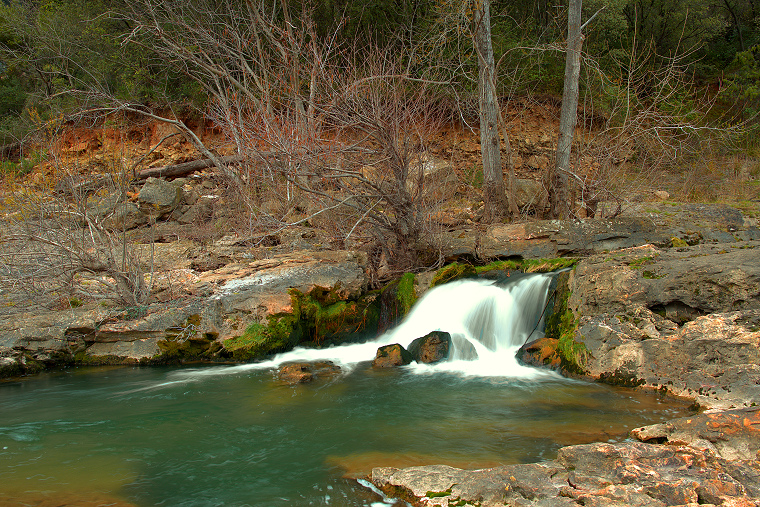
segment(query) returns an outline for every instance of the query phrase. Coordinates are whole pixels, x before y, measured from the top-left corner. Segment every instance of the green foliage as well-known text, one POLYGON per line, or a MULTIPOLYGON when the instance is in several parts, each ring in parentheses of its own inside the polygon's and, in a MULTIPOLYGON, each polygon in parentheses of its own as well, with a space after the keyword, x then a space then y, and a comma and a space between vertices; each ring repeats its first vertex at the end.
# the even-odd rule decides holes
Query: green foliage
POLYGON ((23 109, 27 99, 27 93, 24 85, 21 79, 17 76, 7 76, 3 77, 0 71, 0 116, 11 115, 19 115, 23 109))
POLYGON ((22 158, 22 160, 18 162, 8 161, 0 161, 0 177, 11 176, 23 176, 29 174, 33 169, 43 158, 41 155, 35 154, 28 158, 22 158))

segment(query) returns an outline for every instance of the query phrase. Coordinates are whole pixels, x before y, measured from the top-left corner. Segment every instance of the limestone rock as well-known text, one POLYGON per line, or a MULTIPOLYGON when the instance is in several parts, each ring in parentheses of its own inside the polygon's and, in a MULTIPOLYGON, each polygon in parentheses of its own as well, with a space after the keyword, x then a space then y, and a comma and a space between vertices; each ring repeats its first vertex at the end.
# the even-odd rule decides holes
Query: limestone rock
POLYGON ((139 206, 142 211, 150 215, 157 217, 162 217, 174 211, 180 203, 183 195, 182 189, 178 186, 164 180, 153 178, 148 178, 138 195, 139 206))
POLYGON ((740 249, 706 245, 667 250, 646 246, 591 257, 579 264, 570 279, 569 307, 580 320, 576 340, 584 344, 590 354, 585 368, 591 377, 617 384, 665 389, 677 395, 695 398, 701 405, 714 408, 740 407, 760 402, 760 385, 756 382, 760 360, 760 264, 756 262, 755 241, 740 249))
POLYGON ((138 206, 131 202, 117 204, 113 210, 112 214, 104 221, 104 225, 109 229, 114 231, 129 230, 146 225, 149 221, 148 216, 139 209, 138 206))
POLYGON ((387 368, 405 365, 410 363, 413 359, 410 353, 399 344, 394 344, 383 346, 378 348, 376 356, 371 365, 376 368, 387 368))
MULTIPOLYGON (((444 466, 409 467, 404 469, 388 468, 374 468, 370 479, 377 487, 391 494, 403 492, 417 500, 416 505, 430 505, 533 506, 538 507, 592 505, 603 507, 624 506, 652 506, 711 504, 754 507, 760 485, 760 461, 750 456, 760 441, 756 415, 737 413, 735 425, 709 428, 713 435, 719 435, 721 429, 732 428, 749 423, 742 432, 746 435, 750 458, 728 461, 711 450, 684 445, 674 441, 665 446, 638 442, 600 443, 564 447, 559 450, 557 460, 535 464, 522 464, 470 471, 444 466)), ((695 426, 705 423, 701 420, 695 426)))
POLYGON ((435 363, 444 360, 448 357, 449 351, 451 344, 451 337, 448 332, 434 331, 427 335, 413 340, 409 346, 408 350, 414 360, 420 363, 435 363))
POLYGON ((726 460, 754 460, 760 458, 760 406, 747 408, 700 414, 689 417, 679 418, 668 422, 634 429, 630 434, 641 441, 672 445, 686 445, 711 452, 726 460))

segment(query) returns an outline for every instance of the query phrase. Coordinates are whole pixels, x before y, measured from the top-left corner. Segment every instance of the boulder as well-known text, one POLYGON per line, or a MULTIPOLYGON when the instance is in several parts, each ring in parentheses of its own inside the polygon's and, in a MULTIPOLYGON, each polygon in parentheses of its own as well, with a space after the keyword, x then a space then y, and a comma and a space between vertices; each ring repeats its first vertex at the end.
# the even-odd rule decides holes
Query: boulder
POLYGON ((528 207, 533 209, 542 210, 548 206, 547 193, 540 181, 522 178, 516 178, 514 181, 514 192, 517 206, 522 209, 528 207))
POLYGON ((451 344, 451 337, 448 332, 438 331, 433 331, 427 335, 413 340, 409 346, 408 350, 414 360, 420 363, 435 363, 444 360, 448 357, 451 344))
MULTIPOLYGON (((760 264, 756 263, 758 242, 749 242, 741 248, 712 245, 701 245, 668 250, 645 246, 593 256, 579 263, 570 277, 568 307, 576 317, 579 325, 574 339, 588 351, 584 364, 586 374, 592 378, 620 385, 649 387, 692 398, 705 407, 716 408, 740 407, 760 403, 760 386, 757 382, 760 359, 760 264)), ((547 354, 537 354, 536 359, 547 361, 547 354)))
POLYGON ((175 210, 181 202, 183 194, 181 187, 161 179, 153 178, 148 178, 137 196, 140 210, 149 215, 156 217, 161 217, 167 215, 175 210))
POLYGON ((373 361, 372 366, 376 368, 388 368, 406 365, 412 362, 413 358, 409 352, 399 344, 393 344, 391 345, 386 345, 378 348, 375 359, 373 361))
POLYGON ((293 385, 311 382, 317 378, 328 377, 340 373, 340 367, 329 361, 324 362, 310 363, 290 363, 282 365, 278 371, 278 377, 281 382, 288 385, 293 385))
POLYGON ((148 216, 139 209, 138 206, 131 202, 116 203, 111 213, 104 221, 104 225, 109 229, 114 231, 129 230, 145 225, 149 222, 148 216))

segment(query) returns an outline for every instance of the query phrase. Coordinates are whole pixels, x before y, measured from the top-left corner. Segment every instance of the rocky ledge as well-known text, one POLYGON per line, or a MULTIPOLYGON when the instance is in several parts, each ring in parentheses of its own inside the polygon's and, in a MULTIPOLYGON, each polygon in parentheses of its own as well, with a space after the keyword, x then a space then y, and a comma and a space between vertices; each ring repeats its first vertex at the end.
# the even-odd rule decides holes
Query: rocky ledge
POLYGON ((639 428, 632 433, 638 440, 616 444, 597 443, 560 448, 556 460, 533 464, 523 464, 471 471, 436 465, 402 469, 378 467, 372 471, 371 481, 388 494, 405 499, 415 505, 434 506, 541 506, 549 507, 568 506, 652 506, 719 505, 737 507, 757 506, 760 498, 760 408, 754 407, 679 419, 667 424, 639 428))
POLYGON ((565 375, 649 390, 693 400, 704 413, 638 429, 623 443, 598 443, 563 447, 554 461, 470 471, 443 466, 374 469, 370 480, 388 494, 416 505, 471 506, 670 506, 701 505, 760 506, 760 259, 760 242, 753 242, 687 246, 664 248, 646 245, 590 255, 562 278, 548 331, 549 337, 527 344, 520 353, 525 362, 562 371, 565 375))

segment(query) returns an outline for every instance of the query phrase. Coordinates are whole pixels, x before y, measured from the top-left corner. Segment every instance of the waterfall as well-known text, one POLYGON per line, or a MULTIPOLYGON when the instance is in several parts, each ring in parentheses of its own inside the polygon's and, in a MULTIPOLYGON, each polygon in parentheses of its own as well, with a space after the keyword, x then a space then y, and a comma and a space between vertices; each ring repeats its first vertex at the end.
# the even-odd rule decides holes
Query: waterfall
POLYGON ((239 372, 244 370, 275 368, 286 362, 332 361, 345 370, 350 370, 360 363, 373 360, 379 346, 397 343, 407 348, 413 340, 434 331, 447 331, 452 337, 448 360, 433 364, 413 364, 403 367, 415 373, 424 374, 445 371, 467 376, 533 378, 555 374, 550 372, 520 365, 515 356, 517 350, 528 339, 541 338, 543 331, 543 312, 553 274, 530 274, 506 283, 480 279, 456 281, 431 289, 420 298, 406 317, 397 327, 369 342, 343 345, 320 349, 298 347, 294 350, 276 355, 272 360, 220 369, 215 368, 177 374, 181 376, 200 376, 239 372))
POLYGON ((369 342, 343 345, 322 349, 297 348, 292 351, 279 354, 269 361, 243 366, 249 368, 272 368, 286 362, 330 360, 348 370, 360 363, 372 360, 379 346, 396 343, 408 347, 413 340, 434 331, 446 331, 452 336, 452 344, 448 360, 434 364, 414 364, 405 367, 416 373, 429 373, 439 371, 455 372, 463 375, 530 378, 550 374, 544 371, 520 365, 515 358, 516 352, 533 331, 532 339, 540 338, 543 331, 543 312, 553 274, 534 274, 521 277, 513 282, 504 283, 487 280, 465 280, 452 282, 429 290, 414 306, 409 314, 397 327, 369 342))

